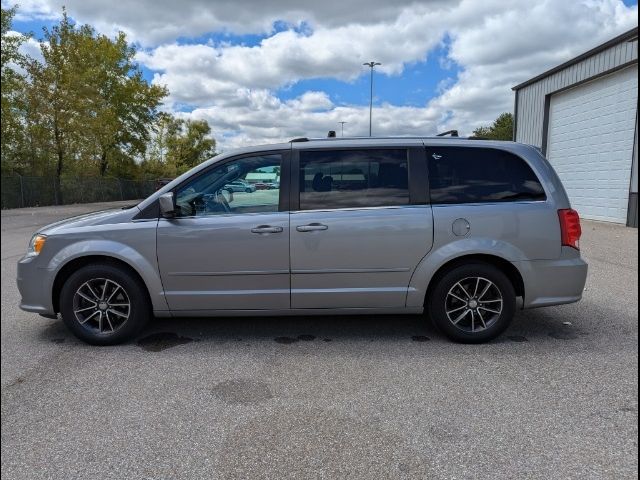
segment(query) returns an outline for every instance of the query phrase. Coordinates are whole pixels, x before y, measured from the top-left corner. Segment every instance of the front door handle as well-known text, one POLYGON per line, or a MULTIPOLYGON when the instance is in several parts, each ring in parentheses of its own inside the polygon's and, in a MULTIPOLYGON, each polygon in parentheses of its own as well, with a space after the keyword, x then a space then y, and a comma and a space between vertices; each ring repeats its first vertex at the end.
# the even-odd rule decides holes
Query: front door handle
POLYGON ((317 223, 312 223, 310 224, 301 226, 297 226, 296 229, 299 232, 323 231, 328 229, 328 226, 323 224, 317 223))
POLYGON ((251 232, 257 234, 264 234, 279 233, 283 232, 283 227, 266 225, 261 225, 251 229, 251 232))

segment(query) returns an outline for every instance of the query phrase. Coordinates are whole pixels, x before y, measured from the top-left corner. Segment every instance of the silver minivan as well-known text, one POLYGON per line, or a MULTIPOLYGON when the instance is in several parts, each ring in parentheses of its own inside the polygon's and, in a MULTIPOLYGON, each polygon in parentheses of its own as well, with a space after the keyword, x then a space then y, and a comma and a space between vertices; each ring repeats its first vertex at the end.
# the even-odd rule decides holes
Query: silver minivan
POLYGON ((151 317, 373 314, 424 314, 448 337, 458 342, 476 343, 491 340, 505 330, 517 310, 580 301, 588 270, 579 253, 580 222, 556 173, 538 149, 524 144, 457 138, 412 138, 300 139, 281 144, 248 148, 220 155, 192 169, 133 207, 94 213, 58 222, 39 230, 32 238, 26 255, 18 262, 18 282, 23 310, 61 319, 76 336, 91 344, 114 344, 133 337, 151 317), (271 178, 278 188, 252 191, 231 191, 224 186, 260 176, 271 178))

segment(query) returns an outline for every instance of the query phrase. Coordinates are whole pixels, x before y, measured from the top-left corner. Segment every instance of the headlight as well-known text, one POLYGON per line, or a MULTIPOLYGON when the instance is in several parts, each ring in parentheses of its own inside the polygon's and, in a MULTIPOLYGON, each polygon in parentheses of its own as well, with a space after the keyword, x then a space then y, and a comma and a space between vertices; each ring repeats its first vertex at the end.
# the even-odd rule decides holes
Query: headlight
POLYGON ((44 245, 46 240, 46 236, 41 234, 35 234, 31 239, 29 245, 27 253, 28 256, 34 256, 38 255, 41 251, 44 245))

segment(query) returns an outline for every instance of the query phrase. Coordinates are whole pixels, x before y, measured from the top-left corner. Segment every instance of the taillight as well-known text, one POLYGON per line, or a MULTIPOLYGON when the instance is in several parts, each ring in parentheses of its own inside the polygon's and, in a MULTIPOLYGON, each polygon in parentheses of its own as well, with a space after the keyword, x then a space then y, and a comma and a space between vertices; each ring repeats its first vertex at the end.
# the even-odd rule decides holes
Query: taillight
POLYGON ((562 242, 562 246, 567 246, 580 250, 579 242, 582 232, 579 215, 578 212, 572 209, 562 209, 558 211, 560 222, 562 242))

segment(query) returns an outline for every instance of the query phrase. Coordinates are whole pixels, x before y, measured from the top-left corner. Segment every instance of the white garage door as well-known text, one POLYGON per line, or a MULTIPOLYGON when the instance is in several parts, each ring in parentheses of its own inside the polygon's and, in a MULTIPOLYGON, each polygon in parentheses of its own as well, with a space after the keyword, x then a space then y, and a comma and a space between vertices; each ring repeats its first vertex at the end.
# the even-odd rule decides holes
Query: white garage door
POLYGON ((622 223, 626 223, 638 94, 638 69, 637 65, 552 96, 550 104, 547 156, 565 185, 573 206, 584 218, 622 223))

